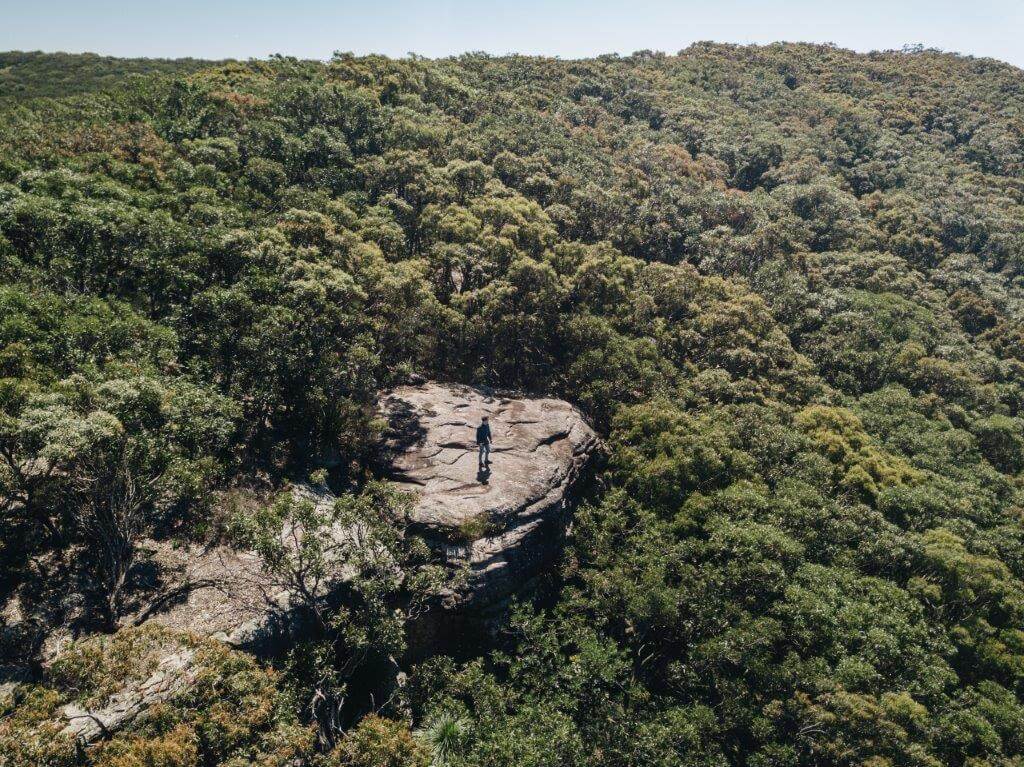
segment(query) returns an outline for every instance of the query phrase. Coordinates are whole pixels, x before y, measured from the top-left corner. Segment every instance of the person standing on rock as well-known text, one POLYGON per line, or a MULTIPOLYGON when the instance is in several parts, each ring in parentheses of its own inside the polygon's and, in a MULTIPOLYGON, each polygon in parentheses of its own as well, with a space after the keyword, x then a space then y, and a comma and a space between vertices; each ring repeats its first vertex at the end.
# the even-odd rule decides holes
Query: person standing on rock
POLYGON ((479 449, 479 467, 482 469, 490 464, 489 456, 491 448, 491 432, 488 417, 483 415, 482 421, 476 430, 476 439, 479 449))

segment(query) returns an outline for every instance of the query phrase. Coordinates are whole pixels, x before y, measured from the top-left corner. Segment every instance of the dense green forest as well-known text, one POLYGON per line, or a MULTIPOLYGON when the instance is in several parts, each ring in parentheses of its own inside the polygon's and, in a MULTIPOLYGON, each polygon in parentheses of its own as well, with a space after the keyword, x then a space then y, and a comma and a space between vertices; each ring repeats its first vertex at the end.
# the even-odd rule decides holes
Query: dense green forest
POLYGON ((59 97, 90 92, 113 86, 133 75, 174 74, 188 74, 209 66, 214 63, 193 59, 127 59, 87 54, 73 54, 11 51, 0 53, 0 105, 10 105, 41 97, 59 97))
MULTIPOLYGON (((366 477, 376 393, 411 374, 558 396, 577 404, 607 441, 610 459, 580 509, 564 556, 477 658, 430 657, 412 668, 401 699, 325 745, 306 699, 317 648, 269 668, 221 647, 205 647, 203 684, 144 723, 82 752, 48 730, 52 712, 105 686, 105 676, 142 656, 146 628, 88 641, 0 700, 0 765, 593 765, 861 765, 902 767, 1024 765, 1024 71, 997 62, 926 51, 861 55, 827 46, 698 44, 675 55, 648 52, 575 61, 471 54, 442 60, 339 56, 326 63, 281 58, 212 66, 0 55, 0 416, 0 586, 5 594, 38 590, 41 555, 82 562, 97 593, 97 630, 116 622, 124 574, 103 554, 109 518, 134 510, 120 546, 151 532, 199 540, 221 533, 219 500, 234 486, 278 487, 319 468, 318 456, 344 456, 329 480, 355 514, 390 502, 366 477), (23 85, 32 102, 10 91, 19 66, 30 66, 23 85)), ((352 612, 341 643, 401 648, 401 629, 377 608, 368 583, 365 609, 352 612)), ((327 681, 342 687, 350 666, 327 681)))

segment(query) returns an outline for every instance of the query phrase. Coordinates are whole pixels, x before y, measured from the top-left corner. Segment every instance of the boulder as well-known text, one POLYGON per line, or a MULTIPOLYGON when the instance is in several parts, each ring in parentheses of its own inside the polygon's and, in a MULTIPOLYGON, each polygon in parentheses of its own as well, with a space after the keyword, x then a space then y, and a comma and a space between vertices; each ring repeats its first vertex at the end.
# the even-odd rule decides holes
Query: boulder
POLYGON ((500 604, 540 572, 559 551, 575 497, 602 454, 601 442, 578 410, 563 400, 515 396, 461 385, 427 382, 394 389, 380 397, 379 408, 387 423, 382 461, 384 475, 415 497, 409 516, 410 527, 441 553, 449 568, 460 573, 459 586, 444 594, 447 609, 480 612, 500 604), (493 440, 489 466, 479 467, 475 431, 485 414, 489 419, 493 440))

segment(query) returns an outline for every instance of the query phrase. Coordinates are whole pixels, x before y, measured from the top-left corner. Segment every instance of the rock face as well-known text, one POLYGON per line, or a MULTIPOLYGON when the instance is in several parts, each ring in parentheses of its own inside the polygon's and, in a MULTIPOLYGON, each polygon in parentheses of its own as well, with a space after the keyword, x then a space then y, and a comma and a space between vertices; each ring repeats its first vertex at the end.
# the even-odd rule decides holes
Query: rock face
MULTIPOLYGON (((263 574, 260 561, 255 553, 235 550, 225 546, 206 548, 195 546, 181 547, 152 543, 153 558, 165 572, 175 573, 169 592, 171 597, 150 610, 148 615, 134 617, 136 623, 142 618, 171 629, 214 638, 236 648, 261 656, 270 655, 281 650, 302 631, 302 612, 293 603, 292 595, 286 590, 273 585, 263 574)), ((292 489, 295 496, 321 506, 332 506, 336 497, 325 488, 297 485, 292 489)), ((346 580, 349 574, 342 570, 324 588, 329 591, 346 580)))
MULTIPOLYGON (((121 627, 151 623, 203 637, 212 637, 234 648, 265 657, 285 648, 302 628, 302 616, 287 590, 277 586, 264 575, 259 558, 254 552, 236 550, 226 545, 210 545, 148 538, 137 542, 137 568, 148 575, 129 584, 121 627)), ((29 678, 33 657, 47 666, 73 641, 96 632, 96 624, 87 620, 91 613, 85 595, 89 587, 89 572, 50 561, 37 564, 38 581, 45 585, 45 591, 31 594, 27 601, 17 591, 0 608, 0 683, 29 678)), ((333 506, 336 497, 325 488, 302 484, 292 487, 293 495, 319 506, 333 506)), ((330 590, 351 576, 341 567, 323 587, 330 590)))
MULTIPOLYGON (((412 656, 453 647, 451 637, 499 606, 541 571, 560 549, 575 495, 603 452, 599 440, 578 411, 562 400, 522 399, 458 385, 427 383, 395 389, 381 397, 379 406, 389 425, 382 454, 383 472, 402 489, 415 495, 408 521, 411 532, 423 536, 450 566, 456 585, 442 595, 443 608, 411 628, 412 656), (475 431, 484 415, 489 416, 493 442, 490 467, 479 468, 475 431)), ((256 555, 222 546, 205 547, 147 540, 142 546, 146 558, 163 576, 162 593, 148 597, 146 607, 125 619, 124 624, 154 623, 187 635, 209 637, 260 656, 279 652, 303 634, 302 613, 286 590, 269 586, 256 555)), ((160 651, 155 670, 89 710, 71 704, 63 709, 64 733, 86 743, 114 732, 145 714, 152 705, 175 696, 193 683, 195 653, 185 646, 169 646, 160 651)), ((293 491, 316 504, 334 504, 335 498, 327 489, 301 485, 293 491)), ((57 631, 44 642, 43 657, 54 658, 68 637, 57 631)), ((397 683, 400 671, 391 659, 375 680, 384 687, 397 683)), ((339 588, 349 576, 340 568, 330 589, 339 588)))
POLYGON ((558 551, 576 492, 592 471, 601 452, 599 439, 577 410, 563 400, 517 398, 460 385, 427 383, 395 389, 380 398, 380 410, 389 423, 383 460, 386 476, 417 497, 409 517, 410 526, 443 554, 451 569, 465 571, 462 585, 447 595, 447 607, 478 612, 502 602, 542 569, 558 551), (492 438, 491 465, 480 469, 474 431, 485 415, 489 417, 492 438))
MULTIPOLYGON (((166 582, 161 594, 150 600, 149 606, 138 614, 125 616, 121 625, 154 624, 172 630, 167 636, 207 637, 259 656, 268 656, 286 648, 305 631, 304 613, 287 590, 269 584, 255 553, 238 551, 225 546, 202 547, 197 545, 177 546, 149 539, 139 546, 147 561, 163 573, 166 582)), ((193 686, 196 670, 194 648, 169 638, 151 649, 155 670, 143 678, 126 681, 125 686, 94 707, 84 707, 73 703, 62 707, 63 734, 85 744, 110 735, 147 715, 151 707, 174 697, 193 686)), ((292 493, 319 506, 333 504, 336 499, 328 490, 299 484, 292 493)), ((62 646, 71 638, 57 631, 43 643, 43 659, 49 662, 59 656, 62 646)), ((338 587, 349 576, 340 568, 334 580, 324 585, 327 590, 338 587)))

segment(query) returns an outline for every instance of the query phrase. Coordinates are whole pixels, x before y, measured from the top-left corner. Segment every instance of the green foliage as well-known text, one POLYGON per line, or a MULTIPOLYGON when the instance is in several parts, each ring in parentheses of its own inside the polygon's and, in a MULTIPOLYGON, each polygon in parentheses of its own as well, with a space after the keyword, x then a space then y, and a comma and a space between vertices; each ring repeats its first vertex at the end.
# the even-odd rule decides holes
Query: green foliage
POLYGON ((61 767, 74 765, 74 742, 60 733, 64 726, 55 716, 62 702, 62 696, 57 691, 37 686, 30 687, 20 686, 6 695, 2 703, 2 718, 0 722, 0 745, 5 761, 5 767, 34 767, 45 764, 61 767))
MULTIPOLYGON (((275 488, 310 474, 344 492, 336 509, 282 499, 240 513, 230 530, 261 555, 268 578, 304 588, 325 637, 293 652, 285 683, 231 655, 212 665, 203 697, 98 749, 110 764, 282 764, 294 757, 345 764, 549 765, 1017 765, 1022 757, 1024 538, 1024 292, 1024 77, 1001 63, 926 51, 857 54, 823 45, 728 46, 702 43, 670 56, 649 51, 577 61, 473 55, 435 61, 337 55, 327 64, 284 58, 218 65, 11 54, 0 62, 0 449, 0 585, 5 596, 32 586, 33 557, 93 558, 99 613, 113 619, 142 535, 208 531, 212 490, 258 481, 275 488), (610 462, 575 518, 573 539, 536 600, 497 626, 498 648, 462 661, 430 657, 413 673, 405 695, 412 726, 370 716, 337 740, 294 724, 295 711, 345 697, 353 659, 402 651, 404 611, 437 586, 426 548, 403 528, 401 504, 369 479, 377 391, 413 374, 570 398, 608 439, 610 462), (342 571, 354 574, 336 611, 323 585, 342 571), (335 534, 356 525, 375 543, 358 551, 335 534), (292 719, 267 713, 287 698, 292 719), (288 546, 280 531, 303 530, 288 546)), ((0 727, 0 744, 27 764, 74 759, 48 723, 57 707, 145 660, 79 651, 42 686, 19 689, 0 727)))
POLYGON ((216 475, 216 455, 228 444, 234 429, 231 402, 182 379, 167 379, 125 371, 118 377, 75 375, 19 399, 0 421, 0 453, 6 464, 5 480, 16 517, 47 530, 59 545, 68 538, 68 529, 90 545, 87 552, 105 618, 111 624, 120 613, 122 589, 134 561, 134 544, 160 516, 171 516, 183 504, 195 503, 208 492, 216 475))
POLYGON ((209 66, 210 62, 193 59, 127 59, 101 56, 94 54, 73 54, 11 51, 0 53, 0 106, 9 106, 32 98, 69 96, 116 86, 129 76, 184 74, 209 66))
POLYGON ((975 423, 975 427, 980 451, 993 466, 1004 473, 1015 474, 1024 469, 1024 429, 1020 420, 1000 415, 995 415, 975 423))
POLYGON ((393 601, 402 591, 407 601, 406 609, 414 611, 439 588, 442 569, 429 563, 430 552, 420 539, 405 535, 405 521, 411 497, 380 482, 372 482, 358 495, 344 494, 330 504, 297 497, 291 492, 283 493, 269 506, 240 510, 229 523, 229 535, 240 548, 254 551, 259 557, 268 584, 289 590, 310 611, 321 631, 329 627, 385 653, 398 654, 403 650, 401 616, 393 613, 393 601), (345 608, 339 611, 334 592, 342 584, 351 592, 345 608), (367 627, 378 634, 374 639, 366 636, 367 627), (349 610, 358 610, 366 614, 348 615, 349 610))
POLYGON ((313 754, 313 732, 298 723, 272 672, 260 667, 250 656, 230 650, 216 641, 177 635, 152 624, 74 643, 60 658, 40 685, 19 685, 0 725, 0 743, 5 765, 24 767, 39 765, 114 765, 118 767, 190 767, 249 764, 280 767, 313 754), (154 707, 114 737, 82 751, 69 736, 60 732, 66 722, 59 716, 63 704, 103 705, 127 685, 145 680, 169 652, 192 651, 190 671, 195 681, 169 700, 154 707))
POLYGON ((904 461, 896 456, 888 455, 873 445, 869 436, 856 416, 848 410, 815 405, 806 408, 795 415, 795 425, 809 436, 817 451, 836 465, 835 482, 837 489, 858 492, 870 499, 876 498, 881 489, 899 485, 912 484, 919 480, 919 475, 904 461))
POLYGON ((260 559, 267 593, 286 591, 293 596, 293 607, 303 609, 312 625, 308 640, 294 649, 289 659, 296 695, 319 723, 321 744, 334 745, 341 725, 341 716, 351 678, 376 659, 400 656, 405 650, 404 624, 445 586, 443 568, 431 563, 431 553, 422 540, 404 534, 410 497, 382 483, 373 482, 358 495, 343 494, 331 504, 298 498, 291 492, 283 493, 271 506, 240 510, 229 523, 229 535, 239 547, 254 551, 260 559))
POLYGON ((426 722, 424 728, 416 733, 420 740, 425 743, 433 755, 432 763, 436 765, 445 765, 457 758, 464 749, 468 736, 468 724, 466 720, 451 712, 442 711, 426 722))
POLYGON ((431 761, 426 749, 414 739, 408 729, 399 723, 370 714, 362 720, 328 758, 326 764, 348 767, 429 767, 431 761))

